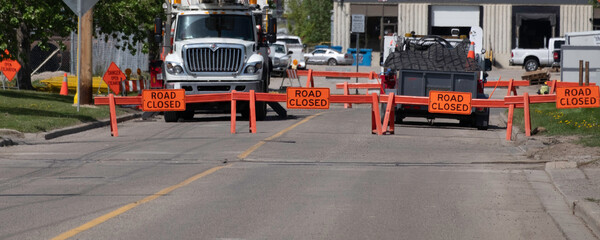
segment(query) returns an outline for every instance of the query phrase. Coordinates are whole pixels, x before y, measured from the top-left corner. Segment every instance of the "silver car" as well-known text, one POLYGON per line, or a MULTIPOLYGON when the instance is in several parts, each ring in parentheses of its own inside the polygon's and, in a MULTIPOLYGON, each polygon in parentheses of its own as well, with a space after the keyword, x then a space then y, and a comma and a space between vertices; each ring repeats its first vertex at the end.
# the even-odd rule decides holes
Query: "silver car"
POLYGON ((305 60, 307 64, 314 64, 341 65, 346 65, 353 64, 354 60, 352 55, 347 53, 345 54, 332 49, 320 48, 312 51, 312 52, 305 54, 305 60))

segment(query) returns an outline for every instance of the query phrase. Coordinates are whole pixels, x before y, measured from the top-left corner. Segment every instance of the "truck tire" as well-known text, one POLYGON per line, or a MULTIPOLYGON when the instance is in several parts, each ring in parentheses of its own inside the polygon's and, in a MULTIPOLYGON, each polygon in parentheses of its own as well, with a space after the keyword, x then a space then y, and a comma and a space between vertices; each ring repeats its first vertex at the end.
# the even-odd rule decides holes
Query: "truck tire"
POLYGON ((330 66, 334 66, 337 65, 337 61, 336 60, 332 58, 333 59, 329 59, 328 61, 328 65, 330 66))
POLYGON ((263 121, 266 119, 267 111, 267 106, 266 102, 256 102, 256 108, 255 106, 256 112, 256 120, 259 121, 263 121))
POLYGON ((525 70, 528 72, 537 70, 539 67, 539 61, 534 58, 530 58, 525 61, 524 66, 525 70))
POLYGON ((195 115, 195 111, 193 109, 187 108, 187 110, 179 113, 179 116, 185 120, 189 120, 193 119, 194 115, 195 115))
POLYGON ((174 111, 167 111, 169 112, 164 112, 164 118, 165 122, 177 122, 179 118, 179 116, 178 112, 174 111))
MULTIPOLYGON (((261 102, 257 101, 256 103, 255 101, 256 120, 259 121, 263 121, 266 119, 267 111, 267 106, 266 102, 261 102)), ((246 104, 247 108, 241 111, 242 118, 245 119, 249 120, 250 118, 250 107, 247 105, 246 104)))

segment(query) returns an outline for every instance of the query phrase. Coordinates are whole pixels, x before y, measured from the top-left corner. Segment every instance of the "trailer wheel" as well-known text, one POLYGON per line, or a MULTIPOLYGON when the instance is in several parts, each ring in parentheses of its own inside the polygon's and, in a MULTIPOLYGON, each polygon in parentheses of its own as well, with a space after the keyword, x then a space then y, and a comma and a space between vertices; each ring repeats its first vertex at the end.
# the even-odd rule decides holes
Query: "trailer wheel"
POLYGON ((179 118, 179 116, 178 112, 172 111, 167 111, 169 112, 164 112, 164 118, 165 122, 177 122, 179 118))

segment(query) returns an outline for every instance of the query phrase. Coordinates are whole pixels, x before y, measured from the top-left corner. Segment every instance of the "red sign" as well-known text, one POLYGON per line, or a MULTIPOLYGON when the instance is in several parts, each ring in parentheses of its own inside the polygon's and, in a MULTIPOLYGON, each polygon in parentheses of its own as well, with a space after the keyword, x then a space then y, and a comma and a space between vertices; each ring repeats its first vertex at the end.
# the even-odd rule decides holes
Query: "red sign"
POLYGON ((110 88, 115 94, 119 94, 120 92, 120 82, 124 80, 125 80, 126 76, 123 73, 114 62, 111 62, 111 63, 108 69, 105 73, 103 77, 103 80, 110 88))
MULTIPOLYGON (((0 62, 0 71, 7 77, 9 81, 12 81, 15 76, 19 70, 20 70, 21 66, 16 60, 9 59, 5 59, 0 62)), ((9 54, 8 50, 4 51, 7 55, 9 54)))

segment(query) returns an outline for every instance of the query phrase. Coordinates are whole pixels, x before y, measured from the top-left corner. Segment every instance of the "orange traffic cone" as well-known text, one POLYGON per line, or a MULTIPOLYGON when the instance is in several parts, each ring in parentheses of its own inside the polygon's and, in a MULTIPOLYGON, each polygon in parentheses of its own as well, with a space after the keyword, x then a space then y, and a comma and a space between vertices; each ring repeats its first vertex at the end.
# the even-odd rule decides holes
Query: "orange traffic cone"
POLYGON ((64 77, 61 88, 60 95, 68 95, 68 88, 67 73, 64 73, 64 77))
POLYGON ((475 55, 474 42, 471 42, 468 53, 467 58, 475 59, 475 55))

